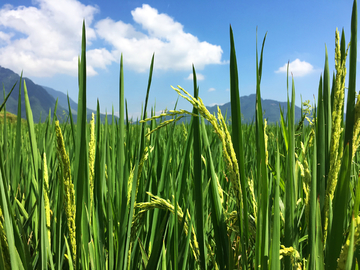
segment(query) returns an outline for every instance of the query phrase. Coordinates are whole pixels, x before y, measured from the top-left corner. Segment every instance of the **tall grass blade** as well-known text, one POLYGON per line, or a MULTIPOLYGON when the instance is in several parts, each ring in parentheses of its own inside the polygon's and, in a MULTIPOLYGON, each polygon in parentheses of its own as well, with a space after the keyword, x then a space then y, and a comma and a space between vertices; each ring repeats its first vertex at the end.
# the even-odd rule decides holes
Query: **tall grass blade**
POLYGON ((89 237, 89 230, 87 212, 90 213, 89 182, 88 174, 89 170, 88 157, 87 123, 86 102, 86 46, 85 23, 83 21, 82 36, 82 42, 79 75, 79 88, 77 121, 75 158, 74 175, 75 175, 74 182, 75 189, 76 211, 75 223, 76 229, 76 241, 77 245, 76 250, 76 260, 75 265, 76 269, 80 269, 80 261, 84 263, 89 253, 88 249, 89 237))
POLYGON ((271 270, 280 269, 280 262, 278 259, 280 252, 280 204, 279 206, 280 196, 279 186, 280 180, 280 175, 281 171, 280 170, 280 163, 279 142, 277 138, 276 164, 276 177, 275 181, 274 204, 274 210, 273 231, 271 244, 271 248, 270 267, 271 270))
MULTIPOLYGON (((204 221, 203 197, 202 182, 202 174, 201 151, 201 141, 199 117, 195 116, 193 122, 194 142, 193 147, 193 151, 194 159, 193 157, 194 175, 194 180, 195 208, 196 218, 195 222, 200 253, 200 269, 207 269, 206 260, 207 255, 206 252, 205 242, 204 221)), ((193 68, 194 95, 197 100, 199 90, 197 84, 196 75, 194 65, 193 68)), ((194 114, 198 114, 198 111, 194 106, 193 111, 194 114)))
POLYGON ((326 163, 326 141, 325 136, 327 135, 325 131, 326 126, 325 117, 325 112, 324 108, 327 101, 324 100, 323 95, 323 90, 322 88, 323 84, 322 80, 322 76, 320 76, 320 80, 318 90, 318 99, 316 128, 317 140, 317 149, 318 147, 317 156, 317 165, 318 163, 317 172, 317 193, 320 199, 320 207, 322 210, 324 206, 325 194, 325 185, 326 163))
MULTIPOLYGON (((128 262, 128 256, 130 245, 131 228, 132 224, 134 211, 135 197, 136 189, 138 181, 138 169, 140 160, 144 151, 145 137, 144 131, 145 127, 145 123, 141 123, 141 128, 139 140, 139 145, 135 166, 133 177, 132 186, 131 196, 130 201, 130 205, 128 205, 129 211, 129 215, 127 224, 127 228, 126 237, 123 269, 126 269, 128 262)), ((148 83, 144 109, 143 112, 143 120, 145 120, 149 94, 151 85, 152 77, 154 62, 154 54, 152 57, 150 68, 148 83)))
MULTIPOLYGON (((240 182, 243 206, 243 210, 238 207, 238 219, 240 231, 240 238, 245 240, 243 242, 242 253, 243 267, 247 265, 247 252, 249 244, 248 242, 249 234, 249 230, 248 226, 249 222, 248 217, 247 183, 245 173, 245 163, 243 151, 242 132, 241 112, 239 92, 239 86, 237 64, 233 32, 231 26, 230 27, 230 89, 231 104, 232 126, 232 140, 236 157, 238 162, 240 177, 240 182), (243 216, 243 222, 241 221, 243 216)), ((240 200, 240 193, 236 194, 238 200, 240 200)))
POLYGON ((317 160, 317 140, 315 135, 314 142, 313 150, 312 167, 312 178, 310 186, 309 219, 309 226, 308 224, 309 232, 309 241, 310 253, 309 266, 309 270, 314 270, 318 268, 316 268, 317 262, 317 256, 318 258, 317 251, 316 224, 316 220, 317 207, 316 209, 317 201, 317 181, 314 180, 317 179, 317 169, 318 165, 317 160))
MULTIPOLYGON (((354 122, 355 94, 356 96, 356 75, 357 53, 357 2, 358 1, 354 0, 353 7, 351 22, 351 35, 350 46, 349 69, 349 76, 348 91, 346 113, 345 135, 344 146, 349 143, 349 154, 352 155, 352 142, 354 122)), ((351 156, 349 161, 351 162, 351 156)))
POLYGON ((316 215, 316 247, 315 245, 316 251, 316 257, 313 258, 316 260, 316 267, 315 269, 319 270, 323 270, 324 268, 324 261, 323 248, 323 244, 322 240, 323 238, 322 233, 321 216, 320 203, 319 199, 317 199, 317 203, 316 210, 317 210, 316 215))
POLYGON ((1 112, 5 105, 7 101, 15 87, 17 83, 15 83, 6 97, 4 97, 4 101, 3 102, 0 106, 0 112, 1 112))
POLYGON ((349 182, 348 171, 350 171, 349 167, 349 144, 347 144, 345 148, 340 170, 339 177, 337 185, 333 202, 333 212, 336 213, 336 220, 340 221, 342 222, 332 222, 331 230, 328 234, 326 243, 326 247, 325 268, 331 270, 336 269, 336 261, 339 257, 343 241, 344 223, 345 218, 346 214, 347 204, 347 199, 349 195, 349 182))
POLYGON ((13 170, 14 174, 13 183, 13 188, 16 188, 18 184, 20 177, 20 171, 18 168, 19 163, 20 165, 21 159, 21 148, 22 144, 21 135, 22 131, 21 126, 21 96, 22 76, 22 72, 20 76, 19 86, 18 103, 17 114, 16 133, 16 137, 15 148, 14 157, 15 157, 13 170))
POLYGON ((75 132, 75 126, 74 124, 72 112, 70 104, 70 99, 68 93, 67 96, 68 107, 70 120, 71 131, 74 147, 75 145, 76 141, 75 137, 76 139, 75 132))
MULTIPOLYGON (((330 86, 330 79, 328 59, 328 53, 326 45, 325 47, 325 62, 323 80, 323 98, 324 110, 325 132, 325 158, 326 156, 325 163, 325 184, 327 181, 327 175, 329 171, 330 165, 329 155, 330 149, 331 138, 332 122, 332 106, 330 86)), ((322 206, 320 203, 322 212, 323 212, 323 204, 322 206)))
MULTIPOLYGON (((10 257, 11 269, 15 270, 20 269, 22 265, 20 260, 18 260, 17 253, 14 236, 14 228, 13 213, 9 198, 8 190, 6 182, 3 177, 3 173, 2 166, 0 166, 0 204, 2 212, 4 219, 4 229, 6 234, 8 246, 10 257)), ((0 160, 2 163, 1 153, 0 151, 0 160)))
POLYGON ((266 152, 264 133, 264 127, 262 111, 260 87, 262 72, 263 51, 266 38, 265 34, 262 45, 260 59, 258 59, 258 50, 256 50, 256 145, 257 157, 256 162, 257 166, 258 196, 257 195, 259 208, 257 219, 256 235, 255 266, 259 266, 263 269, 268 269, 268 255, 269 257, 268 248, 269 241, 268 220, 268 182, 266 152))
MULTIPOLYGON (((115 187, 116 191, 115 200, 115 209, 121 209, 115 216, 116 220, 127 220, 128 216, 127 199, 127 193, 128 195, 127 187, 128 183, 126 175, 125 164, 125 160, 124 139, 125 135, 124 122, 124 87, 123 64, 123 57, 121 53, 120 63, 119 94, 119 115, 117 143, 117 172, 120 177, 121 181, 117 181, 115 187)), ((125 245, 124 245, 126 234, 126 222, 121 222, 118 231, 118 238, 117 245, 118 255, 116 258, 116 268, 121 268, 124 264, 124 260, 127 255, 125 252, 125 245)))
POLYGON ((213 223, 216 246, 215 249, 217 261, 219 262, 220 269, 230 269, 230 259, 229 240, 227 236, 227 230, 221 200, 219 195, 219 191, 216 173, 210 148, 209 140, 206 131, 205 123, 203 120, 201 124, 204 145, 206 152, 207 161, 209 165, 210 174, 211 178, 210 189, 210 201, 212 212, 211 218, 213 223))

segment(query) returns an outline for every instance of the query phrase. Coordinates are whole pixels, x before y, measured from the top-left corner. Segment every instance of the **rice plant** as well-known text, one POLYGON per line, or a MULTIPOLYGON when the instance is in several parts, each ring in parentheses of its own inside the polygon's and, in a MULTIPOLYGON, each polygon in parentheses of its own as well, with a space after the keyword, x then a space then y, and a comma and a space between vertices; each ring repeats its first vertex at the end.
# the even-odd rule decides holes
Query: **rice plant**
POLYGON ((154 107, 147 117, 149 95, 154 64, 154 55, 151 60, 145 102, 140 123, 132 123, 128 116, 125 94, 122 55, 120 61, 119 92, 119 118, 100 122, 100 103, 89 124, 86 118, 86 45, 85 22, 83 26, 81 54, 79 58, 79 94, 77 123, 73 122, 70 106, 68 122, 58 123, 56 112, 50 112, 44 124, 34 124, 25 81, 23 94, 20 79, 18 96, 25 95, 26 121, 22 120, 20 97, 16 120, 9 121, 5 103, 1 105, 0 148, 0 269, 358 269, 360 254, 359 246, 360 222, 359 210, 360 202, 359 168, 360 120, 360 95, 356 94, 357 32, 357 4, 355 0, 352 13, 350 42, 346 44, 344 31, 335 30, 335 72, 331 78, 326 46, 324 70, 319 80, 317 103, 303 102, 301 121, 295 123, 295 81, 287 76, 287 114, 282 113, 278 124, 268 124, 262 113, 261 98, 262 61, 266 61, 265 36, 260 51, 256 53, 256 117, 252 124, 241 123, 240 93, 234 35, 230 26, 230 78, 231 122, 227 121, 219 109, 216 115, 210 114, 203 102, 193 66, 193 92, 180 86, 171 88, 194 106, 192 112, 175 108, 156 116, 154 107), (190 123, 178 122, 185 114, 191 117, 190 123), (348 78, 347 102, 345 110, 345 83, 348 78))

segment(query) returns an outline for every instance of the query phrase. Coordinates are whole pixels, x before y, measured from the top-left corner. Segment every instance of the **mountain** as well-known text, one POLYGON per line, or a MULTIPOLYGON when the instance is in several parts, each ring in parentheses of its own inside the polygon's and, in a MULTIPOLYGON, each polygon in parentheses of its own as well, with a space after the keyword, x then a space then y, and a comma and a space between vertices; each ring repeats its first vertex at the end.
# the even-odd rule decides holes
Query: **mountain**
MULTIPOLYGON (((41 86, 36 84, 28 78, 23 78, 26 83, 29 98, 34 120, 34 122, 44 121, 48 115, 50 110, 53 115, 56 99, 58 99, 57 116, 60 120, 66 120, 68 115, 68 106, 67 95, 61 92, 45 86, 41 86)), ((6 96, 16 82, 17 84, 14 90, 10 96, 6 104, 6 110, 14 114, 17 114, 17 108, 19 91, 18 91, 20 76, 9 69, 0 66, 0 81, 5 87, 6 96)), ((274 100, 266 99, 262 99, 262 106, 263 112, 269 123, 275 123, 280 121, 280 112, 279 105, 283 110, 285 116, 287 112, 287 102, 281 102, 274 100)), ((255 120, 255 109, 256 97, 255 93, 250 95, 240 97, 241 110, 243 123, 250 123, 255 120)), ((224 116, 227 112, 227 118, 231 118, 231 105, 229 101, 228 103, 219 106, 224 116)), ((76 122, 77 116, 77 103, 71 99, 69 99, 74 122, 76 122)), ((25 104, 23 90, 23 81, 22 86, 21 105, 22 103, 21 113, 22 117, 26 119, 25 104)), ((301 109, 295 105, 295 121, 299 121, 301 116, 301 109)), ((213 106, 207 108, 211 114, 217 113, 217 105, 213 106)), ((96 111, 87 108, 87 117, 90 121, 92 113, 96 114, 96 111)), ((3 94, 0 94, 0 104, 3 103, 4 98, 3 94)), ((101 121, 104 122, 106 115, 102 114, 100 115, 101 121)), ((108 114, 108 122, 112 123, 112 116, 108 114)), ((190 121, 189 117, 187 117, 182 119, 182 121, 190 121)))
MULTIPOLYGON (((63 107, 68 111, 68 104, 67 95, 62 92, 46 86, 42 86, 54 99, 58 99, 58 104, 63 107)), ((77 114, 77 103, 70 98, 69 98, 71 110, 72 114, 75 115, 77 114)))
MULTIPOLYGON (((21 101, 22 106, 21 113, 22 118, 26 118, 23 82, 25 80, 33 116, 34 122, 45 121, 50 109, 52 117, 55 108, 56 100, 58 98, 57 117, 60 121, 66 120, 68 116, 68 108, 67 95, 61 92, 45 86, 41 86, 36 84, 31 80, 27 78, 23 78, 22 84, 21 101)), ((4 85, 6 96, 16 82, 16 85, 12 93, 6 103, 6 108, 9 113, 17 114, 17 110, 19 93, 19 88, 20 76, 9 69, 0 66, 0 83, 4 85)), ((70 105, 74 122, 77 120, 77 110, 78 106, 76 102, 70 99, 70 105)), ((87 117, 90 121, 92 113, 96 114, 96 111, 87 108, 87 117)), ((0 93, 0 106, 4 100, 4 95, 0 93)), ((101 114, 100 118, 102 122, 104 121, 106 116, 105 114, 101 114)), ((109 123, 113 122, 110 114, 108 118, 109 123)))
MULTIPOLYGON (((280 102, 275 100, 267 99, 261 99, 261 103, 263 112, 263 117, 267 119, 268 123, 273 123, 280 122, 280 106, 282 109, 286 119, 287 107, 287 102, 280 102)), ((240 97, 240 102, 242 117, 242 123, 248 123, 255 122, 255 114, 256 94, 250 94, 252 95, 240 97)), ((219 106, 224 117, 227 112, 227 118, 231 118, 231 103, 229 102, 219 106)), ((301 117, 301 109, 297 106, 295 106, 295 122, 299 121, 301 117)), ((215 113, 217 115, 217 105, 207 108, 211 114, 215 113)))
MULTIPOLYGON (((33 115, 34 122, 44 121, 49 113, 49 108, 53 114, 54 110, 56 101, 44 88, 36 84, 31 80, 27 78, 23 78, 21 85, 22 89, 21 100, 21 114, 23 118, 26 118, 25 104, 24 93, 24 81, 25 79, 29 99, 33 115)), ((17 110, 19 94, 19 88, 20 76, 9 69, 0 66, 0 83, 4 85, 5 95, 7 95, 15 83, 17 83, 12 93, 6 103, 6 108, 10 113, 17 114, 17 110)), ((4 100, 4 95, 0 93, 0 104, 2 104, 4 100)), ((61 106, 58 106, 58 111, 62 112, 63 110, 68 111, 61 106)))
MULTIPOLYGON (((56 99, 58 99, 58 104, 63 107, 67 109, 66 111, 68 112, 68 104, 67 95, 62 92, 53 89, 49 87, 43 86, 42 86, 48 93, 56 99)), ((77 116, 78 104, 70 98, 69 99, 69 100, 74 122, 76 122, 77 116)), ((96 116, 97 111, 87 108, 87 118, 90 122, 93 112, 96 116)), ((100 114, 100 121, 104 123, 106 116, 105 114, 100 114)), ((108 115, 108 123, 112 123, 112 115, 108 115)), ((118 119, 118 117, 114 116, 115 119, 118 119)))

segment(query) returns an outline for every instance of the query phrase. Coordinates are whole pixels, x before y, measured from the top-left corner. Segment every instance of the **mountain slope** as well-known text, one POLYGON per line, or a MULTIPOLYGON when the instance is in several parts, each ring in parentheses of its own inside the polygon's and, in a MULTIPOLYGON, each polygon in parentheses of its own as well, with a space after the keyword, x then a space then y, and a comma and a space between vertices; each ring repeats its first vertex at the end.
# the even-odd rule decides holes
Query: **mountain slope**
MULTIPOLYGON (((28 78, 23 78, 21 100, 22 107, 21 114, 22 118, 26 118, 23 81, 25 80, 27 88, 30 103, 33 115, 34 122, 45 121, 50 109, 52 117, 55 108, 56 100, 58 98, 57 117, 60 121, 66 120, 68 116, 68 108, 67 95, 61 92, 45 86, 41 86, 36 84, 28 78)), ((19 88, 20 76, 9 69, 0 66, 0 84, 3 84, 5 89, 5 95, 7 95, 15 83, 17 83, 12 93, 6 103, 6 108, 9 113, 17 114, 17 110, 19 93, 19 88)), ((70 99, 70 105, 74 122, 77 120, 77 110, 78 106, 76 102, 70 99)), ((90 121, 92 113, 96 114, 96 111, 87 108, 87 117, 90 121)), ((0 93, 0 104, 4 102, 4 97, 3 93, 0 93)), ((105 121, 106 115, 102 114, 101 113, 100 118, 102 122, 105 121)), ((108 117, 109 124, 113 120, 110 114, 108 117)))
MULTIPOLYGON (((21 114, 23 118, 26 118, 24 92, 24 80, 25 80, 29 98, 34 120, 34 122, 44 121, 49 113, 49 109, 51 109, 51 114, 53 114, 55 107, 56 102, 53 96, 52 96, 42 87, 36 84, 28 78, 23 78, 22 85, 21 106, 21 114)), ((16 85, 14 90, 7 101, 6 106, 7 111, 17 115, 17 110, 19 94, 19 88, 20 76, 9 69, 4 68, 0 66, 0 83, 4 85, 5 91, 6 96, 16 82, 16 85)), ((67 111, 66 109, 61 106, 57 107, 58 112, 67 111)), ((4 103, 3 102, 4 98, 3 92, 0 96, 0 104, 4 103)))
MULTIPOLYGON (((28 78, 23 78, 26 82, 30 102, 35 122, 44 121, 51 110, 51 114, 53 114, 56 101, 58 98, 57 116, 59 120, 66 119, 68 114, 68 108, 67 95, 61 92, 48 87, 42 86, 36 84, 28 78)), ((20 76, 9 69, 4 68, 0 66, 0 83, 4 85, 6 96, 16 82, 17 84, 13 92, 6 103, 6 110, 14 114, 17 114, 18 89, 20 76)), ((267 99, 262 99, 262 106, 264 113, 264 117, 267 118, 269 123, 275 123, 280 121, 280 105, 283 109, 284 115, 285 117, 287 110, 287 102, 283 102, 267 99)), ((240 97, 241 110, 243 118, 242 123, 251 123, 255 118, 255 107, 256 97, 255 93, 250 95, 240 97)), ((219 106, 224 116, 227 112, 227 118, 231 118, 231 105, 229 101, 228 103, 219 106)), ((74 120, 76 123, 77 115, 77 103, 70 98, 70 105, 74 120)), ((23 118, 26 118, 25 108, 25 104, 23 92, 23 82, 22 85, 22 97, 21 95, 22 108, 21 113, 23 118)), ((295 121, 299 121, 301 114, 301 109, 295 105, 295 121)), ((213 106, 207 107, 210 113, 217 113, 217 105, 213 106)), ((87 108, 87 118, 91 120, 91 114, 97 112, 87 108)), ((4 99, 2 92, 0 95, 0 103, 1 105, 4 99)), ((111 123, 112 116, 108 114, 108 121, 111 123)), ((101 114, 101 121, 103 122, 106 116, 101 114)), ((188 117, 182 121, 190 121, 188 117)))
MULTIPOLYGON (((287 107, 287 102, 280 102, 275 100, 265 99, 261 99, 261 101, 263 112, 263 117, 266 118, 269 123, 273 123, 280 122, 280 106, 282 109, 286 119, 287 107)), ((255 113, 256 95, 252 94, 248 96, 244 96, 240 97, 240 102, 242 117, 242 123, 250 123, 255 120, 255 113)), ((221 109, 223 116, 227 111, 227 118, 231 118, 231 103, 229 102, 218 107, 221 109)), ((301 109, 297 106, 295 106, 295 121, 299 121, 301 117, 301 109)), ((217 105, 213 106, 207 108, 211 114, 217 113, 217 105)))
MULTIPOLYGON (((43 86, 42 86, 48 93, 56 99, 58 99, 58 104, 63 107, 66 108, 68 113, 68 104, 67 95, 60 91, 55 90, 49 87, 43 86)), ((74 122, 76 122, 77 116, 77 114, 78 104, 70 98, 69 99, 69 100, 74 122)), ((93 112, 96 116, 96 111, 91 109, 87 108, 87 120, 91 120, 92 114, 93 112)), ((106 121, 105 120, 106 115, 104 114, 100 114, 101 123, 102 122, 106 121)), ((112 123, 112 115, 108 115, 108 123, 112 123)), ((116 120, 118 117, 115 116, 116 120)))

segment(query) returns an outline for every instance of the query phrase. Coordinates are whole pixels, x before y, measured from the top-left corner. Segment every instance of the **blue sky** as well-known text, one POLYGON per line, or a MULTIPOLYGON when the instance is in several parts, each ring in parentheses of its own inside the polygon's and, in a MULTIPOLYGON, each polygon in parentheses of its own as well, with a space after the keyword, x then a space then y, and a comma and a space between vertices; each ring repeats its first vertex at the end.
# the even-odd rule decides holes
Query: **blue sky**
MULTIPOLYGON (((262 98, 286 101, 286 73, 284 68, 288 60, 294 76, 296 92, 296 103, 300 106, 300 94, 304 100, 316 98, 320 74, 324 66, 326 44, 328 49, 330 70, 334 70, 334 54, 335 28, 345 29, 346 43, 350 41, 350 26, 352 1, 327 1, 323 0, 311 1, 237 1, 233 0, 219 1, 112 1, 38 0, 34 1, 16 0, 5 0, 0 8, 0 65, 19 73, 23 70, 25 76, 37 83, 69 94, 77 102, 77 58, 80 52, 82 19, 85 19, 87 30, 87 62, 88 66, 87 103, 89 108, 96 109, 96 99, 100 100, 101 111, 111 113, 112 107, 118 112, 119 59, 122 52, 124 60, 125 97, 128 103, 129 114, 135 118, 139 116, 146 92, 151 55, 155 53, 154 71, 149 100, 151 106, 156 103, 156 110, 173 109, 178 95, 169 87, 179 85, 192 93, 193 89, 190 77, 193 63, 198 74, 200 95, 206 105, 222 104, 230 101, 229 84, 229 25, 233 28, 237 55, 240 86, 240 96, 255 93, 256 29, 258 27, 258 43, 259 49, 266 31, 267 35, 265 46, 261 90, 262 98)), ((191 110, 191 106, 185 100, 179 100, 178 108, 191 110)))

